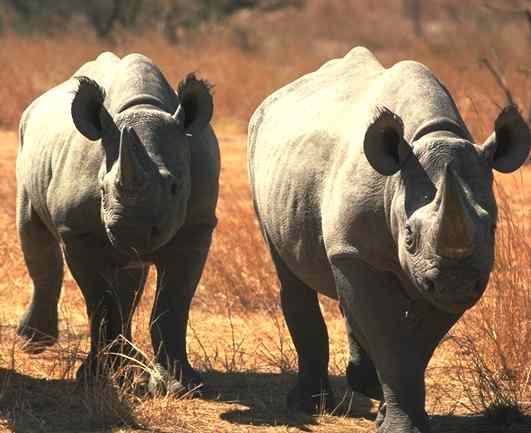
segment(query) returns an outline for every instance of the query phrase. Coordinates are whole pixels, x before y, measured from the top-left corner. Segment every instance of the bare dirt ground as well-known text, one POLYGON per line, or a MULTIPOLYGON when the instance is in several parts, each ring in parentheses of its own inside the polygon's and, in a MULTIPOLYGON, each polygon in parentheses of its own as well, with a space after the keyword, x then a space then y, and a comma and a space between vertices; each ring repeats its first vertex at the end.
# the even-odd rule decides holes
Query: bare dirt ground
MULTIPOLYGON (((342 320, 334 302, 324 299, 323 304, 331 341, 330 371, 334 388, 341 403, 333 414, 311 417, 288 413, 284 407, 285 394, 295 382, 296 356, 278 306, 276 284, 269 261, 252 215, 245 165, 245 135, 227 123, 218 126, 224 164, 221 181, 222 191, 218 214, 220 223, 207 269, 194 302, 188 336, 191 362, 204 373, 212 391, 206 399, 176 399, 170 396, 153 398, 137 397, 122 390, 109 387, 94 391, 80 388, 72 378, 88 347, 87 322, 84 305, 78 289, 70 276, 66 276, 60 308, 60 338, 58 344, 39 356, 30 356, 20 350, 15 330, 31 291, 16 238, 14 217, 16 133, 8 131, 0 132, 0 171, 3 179, 0 185, 0 306, 0 430, 8 432, 123 432, 136 431, 173 432, 372 432, 377 403, 348 391, 344 374, 347 350, 342 320), (254 288, 255 293, 245 293, 246 286, 254 288)), ((531 432, 531 418, 525 416, 509 428, 497 425, 462 406, 467 397, 454 373, 456 349, 447 341, 438 349, 428 372, 428 408, 435 433, 462 432, 531 432)), ((149 355, 148 319, 154 291, 152 276, 135 318, 134 335, 135 344, 149 355)), ((531 181, 531 170, 527 169, 511 179, 504 178, 504 185, 531 181)), ((516 193, 513 198, 517 205, 522 198, 516 193)))

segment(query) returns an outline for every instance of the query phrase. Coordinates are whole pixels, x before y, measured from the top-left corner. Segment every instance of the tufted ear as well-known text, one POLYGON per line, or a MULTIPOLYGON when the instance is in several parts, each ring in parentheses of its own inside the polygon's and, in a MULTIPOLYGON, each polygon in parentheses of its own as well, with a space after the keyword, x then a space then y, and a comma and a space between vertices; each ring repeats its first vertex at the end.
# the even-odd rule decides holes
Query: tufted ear
POLYGON ((531 144, 531 136, 529 128, 515 105, 509 105, 502 110, 495 122, 495 130, 485 142, 481 148, 491 167, 502 173, 509 173, 518 169, 526 160, 528 156, 531 144))
POLYGON ((78 87, 74 94, 71 106, 71 113, 73 121, 78 131, 90 140, 97 140, 101 138, 102 134, 102 128, 100 119, 100 115, 105 97, 104 89, 95 81, 85 76, 74 77, 78 80, 78 87))
POLYGON ((197 79, 193 73, 190 73, 180 82, 177 90, 177 94, 179 101, 179 106, 175 114, 173 115, 176 120, 183 128, 186 133, 196 134, 203 130, 209 123, 213 114, 213 100, 211 92, 211 86, 207 81, 197 79))
POLYGON ((397 172, 402 166, 405 161, 410 150, 403 137, 404 131, 403 123, 400 117, 385 107, 378 107, 374 118, 368 127, 365 135, 363 148, 366 157, 371 166, 379 173, 385 176, 391 175, 397 172))

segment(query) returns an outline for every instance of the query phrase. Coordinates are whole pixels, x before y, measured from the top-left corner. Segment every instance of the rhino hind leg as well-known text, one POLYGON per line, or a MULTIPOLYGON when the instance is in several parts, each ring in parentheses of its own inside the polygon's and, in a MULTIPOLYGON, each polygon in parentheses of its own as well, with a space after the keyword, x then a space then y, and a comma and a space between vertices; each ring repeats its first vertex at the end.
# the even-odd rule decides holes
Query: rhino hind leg
POLYGON ((287 395, 287 405, 289 409, 313 414, 321 412, 325 409, 331 412, 335 407, 335 399, 330 386, 328 375, 329 345, 327 329, 319 305, 317 293, 298 279, 288 268, 271 247, 273 260, 276 268, 281 288, 281 303, 284 316, 298 355, 298 383, 287 395))
MULTIPOLYGON (((349 384, 353 390, 362 394, 372 399, 379 400, 383 400, 382 391, 375 367, 369 356, 349 330, 348 334, 350 349, 350 359, 347 365, 346 372, 346 376, 349 384)), ((347 330, 349 326, 347 322, 347 330)))
POLYGON ((20 187, 18 196, 17 211, 17 226, 24 258, 30 277, 33 283, 33 293, 32 298, 18 326, 17 334, 25 340, 22 350, 35 354, 40 353, 56 342, 58 335, 58 304, 63 278, 63 258, 59 244, 32 207, 24 191, 20 187))

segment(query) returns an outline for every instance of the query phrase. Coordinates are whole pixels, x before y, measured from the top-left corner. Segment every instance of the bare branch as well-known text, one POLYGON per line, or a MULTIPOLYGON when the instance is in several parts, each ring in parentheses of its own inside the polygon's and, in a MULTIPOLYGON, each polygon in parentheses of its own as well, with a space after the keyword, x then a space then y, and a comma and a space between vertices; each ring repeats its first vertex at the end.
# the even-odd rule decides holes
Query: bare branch
POLYGON ((524 14, 529 14, 529 10, 523 8, 519 8, 515 7, 514 8, 506 7, 502 7, 497 4, 495 5, 488 1, 483 1, 483 5, 492 12, 508 16, 511 15, 515 17, 521 16, 524 14))
POLYGON ((483 58, 481 61, 488 69, 494 77, 497 83, 500 87, 504 93, 506 99, 507 105, 515 105, 513 96, 506 82, 505 78, 502 73, 497 66, 493 65, 487 58, 483 58))

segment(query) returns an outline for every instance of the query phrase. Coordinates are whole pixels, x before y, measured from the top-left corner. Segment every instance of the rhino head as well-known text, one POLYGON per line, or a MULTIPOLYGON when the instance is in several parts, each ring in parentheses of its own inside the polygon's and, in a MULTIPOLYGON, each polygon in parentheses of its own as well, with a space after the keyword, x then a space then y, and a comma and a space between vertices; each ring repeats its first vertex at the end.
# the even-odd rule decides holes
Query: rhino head
POLYGON ((100 169, 98 178, 101 194, 101 217, 108 239, 114 247, 128 254, 139 254, 152 252, 170 240, 185 221, 187 213, 187 205, 191 190, 191 136, 198 134, 209 124, 213 110, 212 98, 208 84, 190 74, 180 84, 177 91, 178 106, 174 114, 164 110, 158 100, 142 94, 140 99, 113 112, 107 108, 110 104, 103 88, 94 81, 86 77, 78 77, 79 85, 72 102, 71 112, 74 123, 78 131, 90 140, 100 140, 105 154, 104 163, 100 169))
POLYGON ((493 178, 492 169, 505 173, 518 169, 527 159, 531 140, 529 128, 515 107, 511 106, 502 111, 495 122, 495 132, 480 146, 462 137, 467 136, 459 126, 448 119, 438 120, 425 126, 422 133, 416 133, 411 143, 405 143, 402 120, 388 109, 381 109, 367 129, 364 142, 364 151, 370 165, 378 172, 387 177, 385 189, 385 206, 388 225, 397 247, 400 266, 409 281, 414 296, 424 298, 436 307, 450 313, 458 314, 475 304, 484 291, 493 265, 497 209, 492 187, 493 178))

